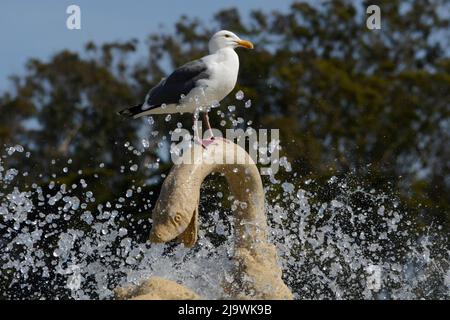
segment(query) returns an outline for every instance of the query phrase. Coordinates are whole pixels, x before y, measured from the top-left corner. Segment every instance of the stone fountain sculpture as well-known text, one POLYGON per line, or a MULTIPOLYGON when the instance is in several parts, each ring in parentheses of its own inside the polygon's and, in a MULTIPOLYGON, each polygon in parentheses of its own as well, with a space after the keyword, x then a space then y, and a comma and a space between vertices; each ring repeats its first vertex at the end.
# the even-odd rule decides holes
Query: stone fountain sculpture
MULTIPOLYGON (((228 140, 216 139, 206 149, 196 144, 186 151, 164 181, 160 195, 152 214, 153 224, 149 240, 156 243, 166 242, 176 239, 188 247, 193 246, 197 240, 198 226, 198 207, 202 182, 209 174, 216 172, 225 175, 234 199, 245 205, 238 206, 234 212, 235 220, 235 254, 233 258, 235 263, 231 283, 222 283, 225 292, 234 299, 293 299, 292 294, 282 279, 282 272, 277 260, 276 247, 268 242, 267 225, 264 204, 264 192, 259 172, 253 160, 245 150, 228 140)), ((175 282, 157 277, 153 277, 139 285, 115 290, 118 299, 201 299, 201 297, 190 289, 175 282)))

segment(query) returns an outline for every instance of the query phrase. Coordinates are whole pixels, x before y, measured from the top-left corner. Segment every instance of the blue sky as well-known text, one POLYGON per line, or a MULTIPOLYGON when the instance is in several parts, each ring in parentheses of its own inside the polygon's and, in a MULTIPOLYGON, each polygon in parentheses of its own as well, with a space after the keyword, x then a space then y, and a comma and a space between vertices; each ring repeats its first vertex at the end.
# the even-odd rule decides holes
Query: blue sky
POLYGON ((12 74, 24 74, 24 63, 31 57, 46 59, 59 50, 66 48, 73 50, 81 50, 86 42, 91 40, 97 43, 118 40, 127 40, 133 37, 143 41, 149 33, 157 31, 162 25, 166 28, 173 28, 173 24, 183 14, 198 17, 207 22, 213 22, 213 14, 223 8, 237 7, 244 16, 252 9, 275 10, 286 11, 293 1, 285 0, 173 0, 155 1, 133 0, 122 1, 116 0, 75 0, 71 1, 51 0, 28 1, 22 0, 1 0, 0 5, 0 92, 12 88, 7 77, 12 74), (66 25, 66 7, 72 4, 80 6, 81 10, 82 30, 67 30, 66 25))

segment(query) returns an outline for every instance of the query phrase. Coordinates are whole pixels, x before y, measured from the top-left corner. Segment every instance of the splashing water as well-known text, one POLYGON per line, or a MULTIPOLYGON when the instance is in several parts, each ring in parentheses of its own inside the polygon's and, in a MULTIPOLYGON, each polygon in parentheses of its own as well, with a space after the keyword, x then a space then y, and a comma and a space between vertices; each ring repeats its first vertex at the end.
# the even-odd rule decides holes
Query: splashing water
MULTIPOLYGON (((180 245, 140 243, 133 239, 133 230, 122 225, 125 218, 120 210, 134 194, 130 188, 125 197, 104 204, 96 203, 95 196, 85 181, 80 180, 79 187, 84 188, 83 197, 70 196, 77 184, 71 187, 53 182, 45 189, 35 184, 29 188, 15 184, 19 173, 15 168, 6 168, 3 160, 0 166, 2 189, 0 210, 0 261, 2 272, 2 295, 7 298, 48 298, 107 299, 113 297, 113 289, 121 284, 138 282, 152 275, 156 275, 181 282, 207 298, 227 298, 218 284, 229 277, 233 252, 233 222, 232 213, 237 204, 226 205, 232 198, 215 191, 221 184, 206 181, 201 203, 201 226, 199 243, 191 250, 180 245), (215 208, 208 208, 208 203, 219 203, 215 208), (88 209, 93 203, 97 205, 95 212, 88 209), (222 272, 217 272, 217 266, 221 266, 222 272)), ((298 189, 290 182, 266 186, 266 194, 278 194, 278 199, 267 204, 266 210, 270 223, 270 239, 277 247, 284 273, 284 279, 297 298, 319 299, 328 298, 449 298, 449 276, 447 240, 430 232, 424 236, 416 237, 407 213, 400 210, 396 201, 386 195, 368 191, 335 178, 328 181, 337 191, 335 198, 325 203, 316 202, 317 195, 307 189, 315 182, 304 183, 304 189, 298 189)), ((12 154, 8 148, 3 159, 12 154)))
POLYGON ((242 100, 244 98, 244 94, 240 89, 235 95, 236 99, 238 100, 242 100))
MULTIPOLYGON (((116 199, 97 199, 89 181, 78 171, 79 179, 69 185, 58 181, 58 176, 46 177, 42 173, 31 186, 21 182, 21 176, 27 176, 29 172, 19 172, 9 160, 16 156, 16 161, 32 162, 34 158, 20 145, 4 148, 0 163, 0 290, 2 298, 51 299, 71 298, 78 299, 112 299, 114 288, 125 284, 136 283, 151 276, 158 276, 177 281, 208 299, 228 298, 219 284, 230 279, 232 266, 234 227, 233 211, 240 207, 245 209, 246 203, 237 203, 229 193, 221 177, 215 175, 207 178, 204 184, 200 203, 200 227, 198 244, 189 249, 177 243, 151 244, 138 236, 149 233, 152 203, 136 208, 135 199, 143 197, 142 187, 135 185, 129 186, 125 193, 116 199), (145 214, 135 216, 124 211, 127 206, 145 214)), ((448 237, 438 226, 429 226, 426 232, 418 232, 417 223, 394 196, 360 186, 356 177, 339 178, 334 176, 324 185, 312 180, 298 177, 285 157, 281 157, 280 163, 290 180, 278 181, 273 177, 265 180, 266 204, 270 241, 276 245, 283 271, 283 278, 297 299, 383 299, 450 298, 450 279, 448 237), (323 193, 329 194, 328 200, 324 202, 323 193)), ((136 149, 128 142, 122 145, 125 150, 132 151, 135 156, 144 156, 137 150, 141 145, 148 149, 149 142, 144 138, 136 149)), ((123 167, 117 175, 138 171, 139 166, 131 162, 123 167)), ((148 164, 146 168, 158 168, 160 159, 148 164)), ((71 174, 69 165, 61 175, 71 174)))

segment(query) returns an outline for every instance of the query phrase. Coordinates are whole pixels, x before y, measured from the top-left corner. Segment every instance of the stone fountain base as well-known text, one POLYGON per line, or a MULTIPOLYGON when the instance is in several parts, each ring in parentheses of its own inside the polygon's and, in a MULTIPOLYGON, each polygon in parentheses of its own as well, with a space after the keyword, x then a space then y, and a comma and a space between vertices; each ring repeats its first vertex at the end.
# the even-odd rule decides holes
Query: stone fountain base
POLYGON ((201 297, 188 288, 173 281, 157 277, 152 277, 136 286, 131 286, 115 289, 115 295, 116 299, 123 300, 197 300, 202 299, 201 297))
MULTIPOLYGON (((229 297, 236 299, 293 299, 293 295, 282 279, 282 271, 278 263, 276 247, 267 240, 267 223, 264 206, 264 193, 261 178, 256 164, 247 152, 239 146, 227 140, 217 139, 205 148, 196 144, 184 153, 178 164, 174 166, 164 182, 157 202, 152 214, 153 224, 149 241, 160 243, 177 239, 189 247, 193 246, 197 240, 198 224, 198 207, 201 185, 206 177, 213 172, 223 174, 226 178, 233 196, 241 205, 233 212, 235 219, 235 255, 233 259, 235 264, 231 282, 220 283, 229 297)), ((173 281, 153 277, 139 285, 117 290, 116 295, 120 299, 201 299, 201 297, 188 288, 173 281)))

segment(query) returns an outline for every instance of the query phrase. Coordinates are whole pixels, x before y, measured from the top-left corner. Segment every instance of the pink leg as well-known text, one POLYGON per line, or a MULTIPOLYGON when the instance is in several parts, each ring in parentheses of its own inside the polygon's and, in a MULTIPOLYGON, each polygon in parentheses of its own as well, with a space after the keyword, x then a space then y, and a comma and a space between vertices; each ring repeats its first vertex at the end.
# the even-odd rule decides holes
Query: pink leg
MULTIPOLYGON (((207 126, 207 130, 211 130, 212 129, 210 124, 209 119, 208 112, 205 112, 204 115, 204 121, 205 121, 207 126)), ((213 136, 212 137, 213 139, 213 136)))
POLYGON ((210 139, 202 140, 202 144, 205 148, 214 141, 215 137, 212 134, 212 129, 209 120, 208 112, 205 112, 203 118, 204 122, 206 123, 207 129, 207 130, 211 130, 211 137, 210 139))

